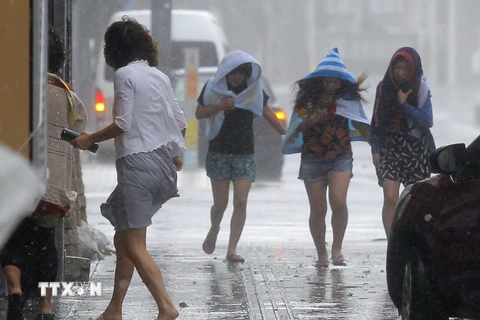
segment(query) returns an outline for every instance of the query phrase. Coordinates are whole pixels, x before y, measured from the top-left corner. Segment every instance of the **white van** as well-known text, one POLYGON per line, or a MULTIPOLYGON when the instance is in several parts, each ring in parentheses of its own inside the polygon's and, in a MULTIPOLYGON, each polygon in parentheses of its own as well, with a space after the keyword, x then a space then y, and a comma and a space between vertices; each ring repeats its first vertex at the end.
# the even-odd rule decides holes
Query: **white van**
MULTIPOLYGON (((199 54, 198 67, 209 66, 217 66, 227 51, 227 43, 225 35, 216 17, 208 11, 198 10, 176 10, 172 10, 171 25, 171 38, 172 42, 171 49, 171 70, 184 68, 185 59, 184 54, 186 49, 196 48, 199 54)), ((103 45, 98 58, 95 81, 95 87, 96 91, 91 120, 89 122, 93 131, 104 128, 112 122, 113 85, 114 75, 114 70, 106 64, 103 55, 103 45)), ((116 21, 120 21, 124 15, 134 18, 141 24, 145 25, 148 30, 151 30, 151 10, 132 10, 130 11, 121 11, 114 13, 108 25, 116 21)), ((113 141, 109 141, 100 144, 100 151, 113 151, 113 141)))

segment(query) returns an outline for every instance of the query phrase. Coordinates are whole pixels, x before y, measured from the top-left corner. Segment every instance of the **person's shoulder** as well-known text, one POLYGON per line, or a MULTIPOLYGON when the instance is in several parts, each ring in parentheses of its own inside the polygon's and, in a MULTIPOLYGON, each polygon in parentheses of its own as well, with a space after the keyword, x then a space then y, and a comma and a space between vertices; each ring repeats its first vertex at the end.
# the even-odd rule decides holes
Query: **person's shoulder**
POLYGON ((125 79, 129 77, 133 74, 133 72, 132 68, 128 65, 120 68, 115 71, 115 78, 118 79, 125 79))
POLYGON ((79 104, 83 105, 83 102, 79 97, 74 91, 72 91, 72 95, 76 103, 79 104))
POLYGON ((379 95, 382 90, 383 86, 383 80, 380 80, 377 85, 376 88, 376 95, 379 95))
POLYGON ((151 68, 146 61, 142 60, 138 60, 140 61, 133 61, 122 67, 116 70, 115 74, 117 75, 117 74, 121 76, 130 75, 138 73, 143 73, 151 68))
POLYGON ((163 72, 157 68, 155 67, 150 67, 151 72, 155 73, 156 74, 163 80, 166 82, 170 83, 170 78, 163 72))
POLYGON ((48 73, 48 84, 54 87, 57 87, 63 90, 65 89, 69 89, 70 91, 74 91, 73 88, 70 83, 67 82, 57 75, 52 73, 48 73))
POLYGON ((422 87, 426 87, 429 91, 430 90, 429 85, 427 79, 423 74, 420 80, 420 84, 422 87))

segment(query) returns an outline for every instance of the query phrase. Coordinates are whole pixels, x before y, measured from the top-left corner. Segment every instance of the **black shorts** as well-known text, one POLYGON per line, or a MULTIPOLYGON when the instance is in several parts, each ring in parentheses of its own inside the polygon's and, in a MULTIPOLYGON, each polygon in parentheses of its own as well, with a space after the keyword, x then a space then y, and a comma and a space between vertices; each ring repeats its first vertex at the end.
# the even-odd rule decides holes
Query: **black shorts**
POLYGON ((390 180, 400 182, 405 186, 419 181, 429 177, 431 172, 429 161, 429 153, 425 137, 421 139, 412 137, 406 134, 400 133, 396 133, 386 136, 382 142, 380 150, 380 163, 376 170, 379 184, 381 187, 384 180, 390 180))
POLYGON ((39 293, 38 282, 51 282, 56 280, 58 265, 58 257, 55 242, 55 228, 44 228, 37 225, 30 219, 26 218, 21 223, 9 239, 0 252, 0 262, 2 266, 13 265, 17 267, 21 270, 21 281, 22 291, 28 296, 35 296, 39 293))

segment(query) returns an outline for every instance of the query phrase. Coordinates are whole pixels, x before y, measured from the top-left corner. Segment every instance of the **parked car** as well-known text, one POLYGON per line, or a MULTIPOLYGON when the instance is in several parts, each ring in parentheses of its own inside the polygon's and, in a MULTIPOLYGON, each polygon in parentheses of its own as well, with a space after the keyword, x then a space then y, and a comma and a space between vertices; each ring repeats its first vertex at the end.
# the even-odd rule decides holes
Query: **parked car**
MULTIPOLYGON (((254 139, 257 169, 257 179, 277 180, 281 178, 284 156, 281 151, 282 138, 270 125, 263 117, 254 119, 254 139)), ((178 69, 173 73, 172 80, 172 87, 189 123, 189 129, 187 129, 187 135, 192 133, 192 126, 196 137, 186 137, 187 143, 197 148, 197 163, 198 167, 204 167, 206 155, 208 150, 208 141, 204 138, 205 124, 205 120, 199 120, 198 123, 192 120, 197 103, 195 99, 191 100, 186 99, 186 82, 184 69, 178 69)), ((262 76, 262 85, 264 90, 270 98, 268 102, 269 106, 273 109, 278 119, 286 125, 286 114, 283 109, 277 105, 276 98, 266 78, 262 76)), ((205 83, 216 73, 216 67, 200 67, 198 70, 198 85, 197 90, 199 95, 205 83)))
POLYGON ((467 148, 464 143, 450 145, 437 149, 432 155, 430 160, 434 172, 439 174, 430 178, 406 187, 399 198, 387 250, 387 280, 389 294, 403 319, 431 319, 440 320, 455 317, 480 319, 480 135, 467 148))

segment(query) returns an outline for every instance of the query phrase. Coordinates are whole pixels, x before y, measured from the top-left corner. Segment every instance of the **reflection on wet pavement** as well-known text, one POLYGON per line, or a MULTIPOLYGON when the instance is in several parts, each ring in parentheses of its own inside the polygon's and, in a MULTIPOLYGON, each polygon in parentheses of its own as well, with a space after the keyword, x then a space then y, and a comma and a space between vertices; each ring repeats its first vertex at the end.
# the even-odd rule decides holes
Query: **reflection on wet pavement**
MULTIPOLYGON (((211 191, 203 171, 183 173, 179 181, 181 197, 166 204, 154 218, 153 224, 148 230, 147 248, 162 270, 167 289, 176 306, 182 305, 179 319, 313 319, 398 320, 397 312, 388 295, 385 276, 385 255, 387 243, 384 239, 376 241, 385 234, 375 205, 381 202, 381 193, 372 193, 372 188, 377 188, 376 181, 363 171, 357 171, 351 187, 353 191, 349 200, 351 213, 343 250, 349 266, 320 269, 315 268, 316 254, 308 228, 308 204, 303 186, 297 181, 298 159, 290 157, 286 161, 282 182, 256 183, 249 196, 249 217, 238 250, 247 259, 244 264, 231 265, 225 261, 229 228, 229 217, 225 217, 218 239, 216 251, 211 255, 206 255, 200 247, 209 226, 208 214, 211 204, 211 191), (305 199, 293 203, 291 199, 305 199)), ((107 305, 113 288, 115 256, 107 256, 105 260, 92 263, 92 281, 102 281, 104 289, 102 297, 62 298, 55 303, 57 319, 75 320, 98 316, 107 305)), ((98 209, 116 182, 114 168, 93 164, 83 169, 88 189, 89 223, 112 237, 113 231, 101 216, 98 209)), ((125 301, 123 320, 155 319, 156 305, 139 277, 135 273, 125 301)), ((357 167, 361 168, 360 162, 370 165, 369 149, 363 157, 356 156, 357 167)), ((327 231, 327 242, 332 239, 330 227, 327 231)))
POLYGON ((238 272, 240 267, 234 264, 218 261, 209 261, 206 266, 205 269, 210 280, 210 293, 207 297, 208 313, 210 314, 209 319, 229 319, 232 315, 236 315, 231 319, 249 319, 248 310, 245 300, 245 292, 242 279, 242 275, 238 272))
MULTIPOLYGON (((272 249, 261 246, 248 246, 247 261, 243 264, 232 264, 220 259, 207 260, 197 265, 196 270, 203 279, 196 283, 197 293, 204 293, 204 314, 200 317, 197 303, 191 303, 195 310, 182 309, 182 319, 197 319, 372 319, 393 320, 398 319, 396 311, 388 296, 384 283, 384 273, 381 267, 373 265, 369 266, 356 265, 355 260, 347 267, 314 268, 314 258, 300 250, 285 249, 282 244, 272 249)), ((182 272, 188 271, 182 268, 182 272)))

